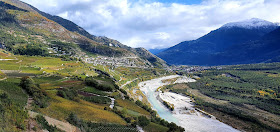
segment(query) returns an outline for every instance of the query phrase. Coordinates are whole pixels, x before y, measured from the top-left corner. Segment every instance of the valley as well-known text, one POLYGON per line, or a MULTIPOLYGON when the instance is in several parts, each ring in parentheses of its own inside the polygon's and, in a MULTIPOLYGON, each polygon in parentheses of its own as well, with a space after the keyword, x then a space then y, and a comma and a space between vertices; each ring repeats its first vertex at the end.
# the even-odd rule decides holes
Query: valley
MULTIPOLYGON (((46 13, 28 4, 18 0, 0 0, 0 131, 7 132, 101 132, 185 132, 219 131, 228 132, 244 131, 248 132, 263 131, 280 132, 280 99, 279 24, 255 18, 243 21, 228 23, 195 40, 185 41, 166 49, 151 49, 156 55, 143 48, 134 48, 127 46, 116 40, 103 36, 93 35, 73 22, 64 18, 46 13)), ((167 39, 171 39, 164 33, 157 33, 167 39)))
POLYGON ((189 132, 198 131, 238 131, 222 123, 217 120, 215 120, 215 117, 208 117, 208 115, 205 116, 194 108, 194 104, 190 102, 192 102, 190 98, 177 94, 170 92, 161 92, 159 91, 161 90, 157 88, 167 85, 181 83, 195 82, 195 80, 188 78, 181 79, 182 77, 175 75, 171 76, 163 77, 143 82, 139 83, 140 88, 147 97, 152 106, 152 108, 156 110, 160 117, 161 117, 170 122, 173 122, 185 128, 186 131, 191 131, 189 132), (174 107, 172 111, 171 111, 163 105, 162 101, 165 101, 174 107), (175 79, 174 83, 171 82, 161 83, 165 80, 175 79), (176 81, 180 80, 180 82, 176 81))

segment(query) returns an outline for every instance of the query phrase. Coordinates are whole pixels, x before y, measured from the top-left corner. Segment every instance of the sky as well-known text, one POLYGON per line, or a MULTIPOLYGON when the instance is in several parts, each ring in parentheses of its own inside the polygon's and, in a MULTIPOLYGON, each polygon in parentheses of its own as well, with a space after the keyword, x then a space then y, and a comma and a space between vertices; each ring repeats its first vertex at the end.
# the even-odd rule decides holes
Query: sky
POLYGON ((147 49, 161 48, 165 48, 173 46, 183 41, 192 40, 196 39, 218 28, 227 23, 245 20, 252 18, 258 18, 273 22, 280 22, 280 15, 279 10, 280 4, 280 0, 21 0, 34 6, 40 10, 50 14, 59 16, 72 21, 85 29, 90 33, 97 36, 105 36, 117 40, 126 45, 133 47, 143 47, 147 49))

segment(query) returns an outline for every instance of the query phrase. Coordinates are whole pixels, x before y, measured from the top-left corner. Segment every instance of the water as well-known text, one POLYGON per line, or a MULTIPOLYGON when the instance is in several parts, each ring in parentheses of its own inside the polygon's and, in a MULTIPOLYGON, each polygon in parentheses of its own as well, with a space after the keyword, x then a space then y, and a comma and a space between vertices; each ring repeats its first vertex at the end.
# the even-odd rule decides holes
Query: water
POLYGON ((171 111, 164 106, 158 99, 157 101, 157 94, 156 89, 162 86, 167 85, 167 83, 162 83, 161 79, 162 80, 169 79, 179 77, 178 75, 171 75, 173 76, 169 76, 155 79, 139 83, 140 90, 145 94, 148 100, 152 106, 153 109, 156 110, 160 117, 164 119, 169 122, 173 122, 177 124, 179 123, 179 122, 176 117, 173 116, 171 111))
POLYGON ((156 110, 160 117, 164 119, 169 122, 173 122, 177 124, 179 123, 177 119, 172 115, 171 111, 166 108, 163 104, 156 99, 156 95, 155 91, 153 91, 149 89, 148 92, 149 90, 148 100, 151 104, 153 109, 156 110))
MULTIPOLYGON (((188 107, 192 109, 193 109, 193 105, 189 106, 190 100, 188 97, 186 97, 173 93, 169 93, 172 95, 172 99, 169 98, 169 103, 171 100, 171 103, 175 104, 175 110, 172 112, 165 107, 157 98, 157 97, 159 93, 155 91, 158 90, 156 89, 162 86, 167 85, 169 84, 167 83, 162 83, 162 80, 174 78, 178 77, 180 76, 174 75, 172 76, 168 76, 151 80, 139 83, 140 90, 145 94, 153 109, 156 110, 160 117, 164 119, 169 122, 173 122, 185 128, 185 131, 190 132, 206 132, 210 131, 221 132, 239 132, 239 131, 226 124, 223 123, 217 120, 209 118, 203 116, 198 112, 196 110, 195 114, 190 114, 180 113, 180 111, 183 112, 181 108, 188 107)), ((189 82, 196 81, 189 78, 186 78, 182 80, 182 77, 180 81, 181 82, 189 82)), ((165 99, 167 98, 166 96, 165 99)))

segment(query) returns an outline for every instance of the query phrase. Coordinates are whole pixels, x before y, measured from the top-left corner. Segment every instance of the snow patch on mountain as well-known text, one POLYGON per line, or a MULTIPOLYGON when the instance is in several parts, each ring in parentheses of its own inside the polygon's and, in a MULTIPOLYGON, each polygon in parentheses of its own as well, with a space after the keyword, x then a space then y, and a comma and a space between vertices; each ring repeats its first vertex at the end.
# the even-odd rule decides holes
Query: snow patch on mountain
POLYGON ((247 20, 238 22, 234 22, 226 24, 223 26, 221 27, 224 28, 229 28, 236 27, 250 29, 260 28, 271 27, 275 27, 280 26, 276 23, 273 23, 268 21, 256 18, 254 18, 247 20))

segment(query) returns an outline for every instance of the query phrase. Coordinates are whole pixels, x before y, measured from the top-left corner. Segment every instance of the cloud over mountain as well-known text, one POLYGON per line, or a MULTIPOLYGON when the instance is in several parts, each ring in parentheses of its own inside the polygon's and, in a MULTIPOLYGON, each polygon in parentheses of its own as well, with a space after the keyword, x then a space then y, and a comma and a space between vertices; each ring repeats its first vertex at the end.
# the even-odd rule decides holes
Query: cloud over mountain
POLYGON ((168 3, 154 2, 149 2, 145 0, 69 0, 65 1, 57 0, 22 0, 44 11, 54 15, 58 15, 62 17, 70 20, 76 23, 95 35, 106 36, 118 40, 124 44, 134 47, 143 47, 148 49, 155 48, 165 48, 186 40, 195 39, 212 30, 217 28, 226 23, 234 21, 238 21, 251 18, 259 18, 274 22, 280 22, 280 15, 277 11, 280 6, 280 0, 205 0, 198 4, 186 5, 178 3, 172 3, 172 0, 168 3))

